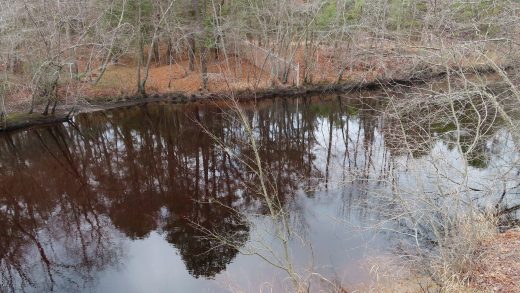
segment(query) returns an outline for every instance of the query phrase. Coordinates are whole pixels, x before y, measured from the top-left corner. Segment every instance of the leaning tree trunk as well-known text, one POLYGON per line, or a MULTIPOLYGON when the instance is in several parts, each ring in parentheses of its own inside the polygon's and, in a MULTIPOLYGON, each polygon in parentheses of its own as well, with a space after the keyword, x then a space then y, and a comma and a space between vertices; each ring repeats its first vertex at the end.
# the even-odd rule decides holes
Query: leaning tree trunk
MULTIPOLYGON (((70 66, 70 72, 72 79, 77 80, 79 80, 78 69, 78 65, 76 53, 76 49, 75 47, 70 50, 71 65, 70 66)), ((65 24, 65 31, 68 43, 71 45, 73 44, 72 31, 72 29, 70 23, 65 24)))
MULTIPOLYGON (((159 21, 156 26, 153 33, 148 52, 146 63, 144 66, 144 75, 141 81, 141 69, 143 58, 139 58, 140 62, 138 62, 139 67, 138 78, 138 91, 141 96, 146 97, 145 86, 146 88, 146 83, 148 79, 152 60, 153 56, 154 48, 158 46, 159 31, 162 23, 166 16, 169 12, 173 5, 174 1, 172 1, 169 6, 162 15, 159 19, 159 21)), ((140 46, 139 50, 141 54, 141 57, 144 50, 144 41, 141 35, 140 42, 140 46)))

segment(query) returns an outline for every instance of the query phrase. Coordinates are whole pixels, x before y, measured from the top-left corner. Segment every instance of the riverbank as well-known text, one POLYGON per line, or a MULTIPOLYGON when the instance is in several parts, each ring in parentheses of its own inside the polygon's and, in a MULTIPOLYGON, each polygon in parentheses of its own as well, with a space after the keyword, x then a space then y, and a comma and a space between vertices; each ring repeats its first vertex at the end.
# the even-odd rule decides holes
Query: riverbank
POLYGON ((479 265, 473 276, 472 287, 483 292, 520 292, 520 228, 512 229, 500 234, 488 243, 484 244, 481 251, 482 255, 479 265))
MULTIPOLYGON (((409 87, 435 81, 445 76, 447 72, 430 72, 426 74, 412 75, 408 78, 400 79, 377 79, 370 81, 349 81, 331 84, 330 83, 305 85, 299 87, 293 86, 265 88, 254 90, 249 89, 234 91, 206 92, 201 91, 192 93, 186 92, 154 93, 144 97, 135 95, 110 96, 90 98, 85 98, 86 102, 73 105, 59 106, 54 114, 44 115, 38 113, 28 114, 20 112, 12 113, 7 116, 6 120, 0 123, 0 132, 5 132, 43 125, 68 121, 76 114, 132 106, 136 106, 156 102, 185 103, 224 100, 232 97, 240 101, 252 101, 277 97, 289 97, 325 94, 346 93, 356 91, 373 91, 396 86, 405 86, 409 87)), ((484 65, 479 67, 473 67, 467 70, 466 73, 476 75, 497 73, 494 67, 484 65)), ((511 70, 514 66, 505 66, 503 70, 511 70)))
MULTIPOLYGON (((179 93, 173 93, 165 95, 151 95, 144 99, 129 97, 122 97, 115 100, 108 99, 82 108, 78 107, 75 113, 81 113, 99 111, 90 115, 81 115, 74 119, 76 128, 64 127, 60 124, 55 127, 41 129, 33 132, 16 132, 3 136, 19 148, 28 150, 26 155, 17 155, 23 158, 36 158, 33 162, 39 162, 40 158, 48 159, 47 163, 31 163, 22 168, 34 168, 23 173, 26 174, 37 174, 39 170, 52 170, 59 167, 64 168, 63 173, 51 176, 47 173, 40 177, 45 183, 35 185, 39 189, 46 184, 59 184, 69 182, 65 180, 58 180, 48 183, 47 178, 58 178, 62 176, 69 176, 69 168, 68 161, 63 164, 54 164, 55 156, 45 155, 48 150, 36 151, 32 148, 40 145, 40 134, 44 137, 41 141, 44 147, 62 147, 61 140, 63 136, 67 142, 67 148, 71 154, 73 162, 88 162, 90 167, 86 167, 80 163, 71 170, 88 170, 83 173, 89 174, 89 178, 102 178, 104 185, 111 187, 109 182, 118 181, 117 177, 106 179, 107 174, 120 174, 116 171, 131 165, 133 170, 142 169, 146 170, 141 173, 143 179, 129 179, 125 177, 124 182, 145 182, 154 174, 163 174, 163 172, 152 173, 165 162, 160 159, 168 157, 163 152, 167 151, 171 154, 184 158, 183 154, 189 154, 193 160, 170 159, 169 166, 175 162, 187 162, 187 166, 180 166, 175 170, 194 170, 193 165, 188 165, 199 155, 194 155, 193 149, 197 152, 201 149, 200 138, 195 140, 185 139, 193 137, 201 131, 198 125, 193 124, 193 117, 200 117, 204 124, 210 126, 221 125, 219 121, 208 118, 220 119, 223 115, 218 114, 215 107, 206 105, 212 104, 223 105, 232 94, 226 93, 201 94, 194 95, 179 93), (161 138, 169 147, 156 145, 154 137, 161 138), (171 102, 180 104, 191 103, 185 107, 167 107, 171 102), (101 111, 114 108, 123 108, 111 112, 107 115, 101 111), (74 139, 74 136, 81 137, 83 132, 89 138, 85 141, 81 139, 74 139), (110 162, 117 157, 115 168, 111 163, 105 166, 101 162, 110 162), (150 164, 134 165, 129 164, 136 161, 149 162, 150 164), (191 116, 193 110, 202 115, 191 116), (141 105, 151 103, 145 107, 133 107, 137 105, 141 105), (99 151, 108 146, 108 152, 99 151), (179 123, 174 123, 179 119, 185 122, 179 123), (133 150, 128 155, 125 150, 133 150), (83 147, 83 143, 88 143, 87 147, 83 147), (180 142, 179 146, 172 144, 180 142), (56 137, 60 139, 54 143, 56 137), (183 145, 184 141, 190 145, 183 145), (114 168, 108 170, 100 168, 114 168), (64 135, 55 135, 56 132, 64 135), (140 119, 146 115, 146 119, 140 119), (35 141, 29 141, 32 137, 35 141), (87 173, 88 172, 100 172, 98 173, 87 173), (149 167, 155 169, 145 169, 149 167)), ((332 132, 329 139, 334 141, 331 145, 335 145, 338 140, 341 144, 341 137, 346 130, 345 136, 352 140, 348 144, 361 150, 366 148, 378 154, 379 146, 384 146, 388 148, 388 152, 382 152, 389 154, 397 160, 405 155, 400 151, 405 143, 406 139, 414 145, 417 140, 413 140, 414 133, 409 132, 409 127, 405 124, 422 125, 421 129, 430 129, 424 124, 419 124, 422 118, 429 120, 424 113, 419 116, 407 117, 403 114, 404 119, 397 122, 388 119, 388 112, 382 112, 389 109, 385 106, 391 103, 378 103, 379 97, 392 96, 402 90, 407 90, 406 86, 390 88, 396 83, 388 85, 388 91, 380 91, 362 92, 361 95, 371 97, 365 107, 356 108, 356 102, 348 96, 338 100, 335 95, 324 96, 320 95, 308 99, 310 103, 299 103, 297 109, 291 107, 283 108, 277 105, 294 104, 296 100, 283 101, 266 99, 270 97, 280 96, 280 92, 287 96, 294 95, 309 95, 315 93, 320 93, 328 89, 315 87, 308 87, 290 90, 286 89, 282 91, 245 92, 236 92, 233 96, 244 101, 253 101, 242 105, 250 105, 256 111, 261 111, 264 104, 275 105, 274 111, 286 110, 283 112, 288 122, 293 117, 302 117, 303 124, 287 124, 298 128, 294 131, 284 132, 283 127, 280 131, 280 135, 290 135, 285 139, 273 138, 271 147, 282 145, 279 141, 293 141, 304 138, 311 138, 310 142, 314 143, 313 134, 332 132), (400 136, 395 144, 391 143, 391 133, 396 133, 395 128, 389 127, 383 128, 379 125, 392 125, 397 125, 403 129, 405 136, 400 136), (379 119, 387 119, 381 124, 373 122, 379 119), (300 129, 307 131, 310 135, 301 135, 300 129), (323 100, 333 102, 327 106, 323 104, 323 100), (320 125, 321 128, 309 127, 305 125, 320 125), (255 103, 254 99, 264 99, 263 102, 255 103), (386 143, 379 143, 380 139, 386 139, 386 143), (351 125, 345 124, 339 124, 346 120, 351 125), (323 121, 334 121, 334 123, 323 123, 323 121), (366 135, 358 135, 362 130, 366 135), (328 125, 337 126, 329 129, 328 125), (294 115, 294 113, 302 113, 302 115, 294 115), (342 99, 346 102, 338 102, 342 99), (377 102, 374 106, 371 102, 377 102), (349 105, 348 109, 344 105, 349 105)), ((495 221, 490 221, 489 226, 493 232, 483 240, 479 237, 474 241, 468 238, 468 234, 455 232, 455 238, 447 239, 440 238, 442 244, 448 244, 447 249, 443 253, 447 252, 455 258, 445 260, 447 265, 462 264, 463 279, 457 289, 461 288, 468 291, 462 291, 450 290, 457 292, 476 292, 472 289, 472 281, 477 282, 478 278, 485 278, 490 272, 494 272, 494 268, 487 269, 479 275, 475 264, 486 254, 481 252, 486 250, 491 253, 501 245, 500 239, 508 239, 497 233, 495 221), (461 262, 459 256, 467 257, 471 262, 469 267, 465 262, 461 262), (455 241, 457 247, 452 247, 455 241)), ((442 286, 444 279, 435 284, 422 269, 435 262, 418 262, 399 262, 398 267, 402 269, 410 269, 412 276, 408 279, 401 280, 395 274, 393 267, 388 271, 389 282, 375 283, 376 288, 371 291, 386 292, 419 292, 421 288, 441 291, 438 286, 442 286)), ((447 100, 436 100, 437 96, 424 95, 421 103, 413 103, 409 100, 398 96, 394 101, 402 104, 407 109, 412 109, 416 113, 423 109, 426 101, 434 101, 441 102, 447 100)), ((436 81, 414 87, 413 94, 420 93, 426 89, 435 91, 444 89, 445 79, 439 77, 436 81)), ((483 231, 481 224, 469 221, 469 217, 463 219, 461 227, 455 225, 456 231, 483 231), (460 228, 469 228, 465 230, 460 228)), ((131 196, 139 192, 132 192, 124 196, 124 200, 128 200, 129 204, 117 206, 118 211, 128 208, 128 212, 133 218, 137 214, 132 207, 137 206, 131 196)), ((331 148, 332 160, 338 159, 337 163, 330 166, 341 166, 341 160, 343 156, 341 147, 337 153, 331 148)), ((288 164, 297 168, 285 171, 284 174, 292 175, 297 174, 297 170, 307 168, 302 168, 299 162, 288 164)), ((310 157, 306 152, 312 154, 313 148, 303 149, 297 148, 293 151, 302 152, 304 158, 310 157)), ((102 194, 96 185, 97 181, 93 181, 91 188, 94 195, 102 194)), ((432 130, 429 138, 433 141, 437 141, 439 130, 432 130)), ((486 78, 491 85, 487 88, 492 92, 496 85, 496 79, 486 78)), ((322 151, 320 159, 310 159, 310 162, 327 162, 322 151)), ((49 196, 56 197, 52 192, 56 190, 64 190, 55 186, 45 187, 51 191, 49 196)), ((214 147, 213 140, 206 140, 207 143, 201 143, 205 147, 214 147)), ((20 176, 12 176, 6 172, 5 180, 14 180, 20 176)), ((340 252, 335 252, 339 255, 345 255, 343 248, 350 246, 342 244, 340 252)), ((111 195, 118 199, 121 193, 118 189, 111 195)), ((491 287, 482 281, 484 289, 478 289, 484 292, 491 287)), ((381 205, 385 209, 393 205, 391 201, 381 205)), ((425 193, 424 199, 435 198, 431 193, 425 193)), ((410 169, 406 171, 414 174, 414 165, 410 165, 410 169)), ((363 173, 365 169, 355 169, 356 174, 363 173)), ((458 171, 455 169, 449 168, 445 174, 458 171)), ((425 165, 421 164, 418 170, 424 172, 425 165)), ((297 182, 300 178, 292 179, 283 182, 297 182)), ((76 190, 77 182, 73 182, 70 187, 76 190)), ((437 120, 430 120, 427 125, 434 125, 437 120)), ((138 198, 149 202, 150 196, 138 198)), ((386 170, 386 167, 374 167, 375 170, 386 170)), ((438 211, 443 212, 448 210, 444 207, 439 207, 438 211)), ((164 182, 176 182, 168 178, 163 178, 164 182)), ((447 158, 451 161, 455 161, 451 157, 442 155, 441 158, 447 158)), ((21 185, 30 180, 21 178, 21 185)), ((168 206, 168 203, 160 203, 155 206, 168 206)), ((368 291, 372 284, 368 284, 366 291, 363 287, 362 292, 368 291)), ((495 261, 499 260, 504 254, 498 254, 495 261)), ((341 181, 346 186, 350 186, 349 181, 341 181)), ((361 89, 352 84, 351 90, 361 89)), ((424 153, 414 156, 417 161, 424 153)), ((279 123, 280 120, 273 118, 272 123, 279 123)), ((268 153, 281 152, 275 148, 268 153)), ((367 186, 369 193, 373 191, 372 186, 367 186)), ((157 214, 153 211, 142 217, 157 214)), ((212 153, 211 149, 206 149, 203 153, 212 153)), ((360 206, 356 201, 352 206, 356 208, 360 206)), ((428 210, 426 217, 435 213, 428 210)), ((12 156, 8 151, 3 154, 8 157, 12 156)), ((137 175, 131 172, 124 172, 135 177, 137 175)), ((342 169, 337 173, 341 174, 348 169, 342 169)), ((449 114, 439 119, 449 119, 449 114)), ((384 160, 383 165, 394 160, 384 160)), ((13 186, 7 181, 3 186, 13 186)), ((185 173, 194 179, 196 175, 185 173)), ((111 198, 107 196, 106 202, 111 202, 111 198)), ((382 270, 373 270, 377 275, 382 270)), ((475 172, 467 177, 474 178, 475 172)), ((276 129, 269 125, 266 129, 276 129)), ((226 131, 215 131, 221 133, 230 133, 226 131)), ((322 145, 330 145, 325 140, 322 145)), ((453 82, 454 89, 459 85, 453 82)), ((380 82, 375 89, 382 87, 380 82)), ((351 156, 345 153, 350 162, 351 156)), ((63 194, 76 194, 69 191, 63 194)), ((509 248, 514 250, 518 244, 509 248)), ((344 274, 352 276, 351 271, 344 274)), ((499 283, 501 279, 491 280, 499 283)), ((209 164, 204 164, 200 166, 212 166, 209 164)), ((401 96, 409 97, 408 93, 401 96)), ((334 87, 327 91, 331 93, 334 87)), ((24 165, 26 160, 20 160, 24 165)), ((133 228, 133 222, 128 225, 133 228)), ((367 173, 372 167, 368 166, 367 173)), ((518 152, 515 148, 511 152, 518 152)), ((130 227, 123 231, 130 231, 130 227)), ((509 285, 503 283, 504 288, 509 285)), ((337 89, 345 89, 341 88, 338 84, 337 89)), ((19 170, 14 167, 10 167, 14 170, 19 170)), ((229 143, 237 145, 234 141, 229 143)), ((354 156, 352 163, 356 162, 354 156)), ((172 175, 179 176, 177 172, 172 175)), ((326 202, 331 203, 327 197, 326 202)), ((494 187, 494 182, 489 185, 494 187)), ((436 257, 433 253, 429 256, 436 257)), ((386 272, 381 275, 386 277, 386 272)), ((485 77, 497 77, 495 75, 485 77)), ((15 195, 17 189, 13 189, 15 195)), ((412 201, 417 202, 416 197, 412 201)), ((120 219, 114 217, 114 221, 120 219)), ((502 251, 499 247, 496 251, 502 251)), ((486 265, 491 262, 485 261, 486 265)), ((475 171, 474 167, 469 169, 475 171)), ((496 92, 503 92, 501 89, 496 92)), ((325 166, 320 170, 325 170, 325 166)), ((175 176, 175 180, 180 180, 175 176)), ((334 207, 339 206, 334 203, 334 207)), ((347 286, 348 290, 353 290, 347 286)), ((150 230, 155 229, 151 226, 150 230)), ((484 182, 487 180, 478 180, 484 182)), ((447 288, 445 291, 450 292, 447 288)), ((54 154, 53 150, 50 154, 54 154)), ((16 161, 12 163, 20 163, 16 161)))
POLYGON ((240 101, 244 102, 274 98, 275 97, 289 97, 339 93, 368 90, 369 91, 376 90, 386 86, 401 84, 401 85, 424 82, 424 80, 415 79, 411 80, 399 80, 377 81, 362 83, 349 83, 317 85, 310 85, 299 87, 280 87, 255 91, 249 90, 242 90, 234 92, 225 91, 221 92, 208 92, 190 93, 176 92, 160 94, 152 94, 145 97, 135 96, 129 96, 97 98, 88 103, 66 107, 62 106, 57 109, 55 114, 45 116, 38 113, 31 114, 15 113, 7 116, 7 121, 0 127, 0 131, 4 132, 22 129, 46 124, 59 123, 70 120, 75 114, 113 109, 122 107, 137 106, 157 102, 166 102, 182 104, 186 103, 216 101, 228 99, 232 97, 240 101))

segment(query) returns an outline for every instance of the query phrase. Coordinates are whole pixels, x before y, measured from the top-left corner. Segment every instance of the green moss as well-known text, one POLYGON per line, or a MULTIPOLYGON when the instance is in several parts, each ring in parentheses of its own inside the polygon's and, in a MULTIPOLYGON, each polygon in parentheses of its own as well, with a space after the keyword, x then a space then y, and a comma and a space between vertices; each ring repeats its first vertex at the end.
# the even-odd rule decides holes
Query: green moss
POLYGON ((347 14, 346 13, 347 21, 351 24, 356 24, 360 21, 365 3, 365 0, 354 0, 350 5, 347 14))
POLYGON ((455 16, 455 20, 461 23, 476 23, 475 27, 480 35, 493 35, 499 32, 499 27, 491 22, 489 21, 490 17, 496 17, 505 11, 505 6, 499 2, 491 0, 481 0, 474 2, 463 2, 461 1, 453 3, 451 6, 455 16))
POLYGON ((8 123, 11 122, 17 122, 26 120, 30 119, 39 118, 43 115, 35 113, 31 114, 30 114, 23 112, 18 112, 14 113, 10 113, 7 115, 7 119, 8 123))
POLYGON ((319 13, 316 19, 316 26, 320 29, 326 29, 334 25, 358 24, 363 12, 363 9, 365 4, 365 0, 349 0, 344 3, 345 7, 345 13, 338 13, 337 4, 336 0, 329 0, 324 4, 319 13))
POLYGON ((216 25, 213 18, 211 14, 207 13, 206 12, 206 17, 205 17, 203 25, 204 25, 204 29, 206 32, 205 36, 204 43, 207 48, 214 48, 218 47, 217 40, 214 33, 212 32, 216 30, 216 25))
POLYGON ((427 12, 427 7, 426 3, 419 2, 410 0, 390 0, 389 18, 388 27, 393 30, 421 28, 421 15, 427 12))
POLYGON ((468 164, 473 167, 475 168, 482 169, 486 168, 488 164, 486 160, 481 156, 476 156, 478 157, 469 158, 468 160, 468 164))
POLYGON ((335 1, 328 1, 323 7, 320 12, 317 18, 316 23, 317 27, 322 29, 332 25, 335 19, 337 14, 336 3, 335 1))
POLYGON ((346 113, 350 116, 357 116, 359 112, 359 108, 355 107, 351 105, 347 105, 346 108, 346 113))
POLYGON ((443 122, 436 122, 438 123, 434 123, 430 126, 432 131, 438 133, 442 134, 447 132, 456 130, 456 126, 455 124, 451 122, 447 123, 443 122))
POLYGON ((29 114, 25 112, 14 112, 16 113, 11 113, 7 114, 6 119, 5 121, 0 121, 0 129, 1 129, 7 126, 7 128, 26 124, 30 125, 33 122, 42 121, 45 119, 53 119, 51 118, 55 116, 48 115, 50 116, 45 116, 39 113, 37 113, 29 114))
POLYGON ((310 106, 310 111, 320 117, 329 117, 332 109, 332 105, 329 103, 325 103, 327 104, 315 104, 310 106))
POLYGON ((108 10, 105 18, 109 23, 110 25, 114 27, 118 25, 122 12, 123 14, 123 23, 129 23, 136 24, 141 18, 141 23, 145 23, 152 18, 153 14, 153 9, 152 4, 150 0, 115 0, 114 9, 108 10))

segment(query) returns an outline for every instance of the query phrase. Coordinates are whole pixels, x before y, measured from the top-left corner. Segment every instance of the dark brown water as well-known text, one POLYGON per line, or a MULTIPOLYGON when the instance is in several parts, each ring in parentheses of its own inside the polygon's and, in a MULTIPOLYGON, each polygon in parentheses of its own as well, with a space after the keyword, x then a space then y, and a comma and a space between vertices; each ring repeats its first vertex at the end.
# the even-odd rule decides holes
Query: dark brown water
MULTIPOLYGON (((286 273, 254 255, 244 255, 242 250, 266 243, 279 250, 266 210, 254 188, 258 183, 257 178, 241 160, 252 155, 251 147, 244 143, 246 132, 233 111, 221 105, 183 105, 154 104, 145 106, 79 115, 74 124, 59 124, 0 136, 0 254, 1 288, 6 291, 63 292, 255 292, 290 288, 286 273), (228 246, 207 235, 207 231, 232 236, 234 247, 228 246), (239 217, 229 207, 247 214, 246 218, 239 217)), ((354 287, 371 282, 369 273, 372 256, 380 255, 393 243, 390 235, 365 228, 380 217, 380 213, 368 210, 370 194, 389 192, 385 182, 389 170, 398 169, 407 157, 401 149, 401 143, 386 133, 392 130, 378 112, 380 102, 374 99, 360 101, 329 97, 266 101, 256 107, 245 106, 260 148, 260 154, 296 235, 290 240, 291 255, 298 270, 315 272, 346 287, 354 287)), ((488 175, 492 157, 476 160, 475 173, 488 175)), ((441 143, 423 152, 435 154, 438 148, 456 157, 455 151, 441 143)))

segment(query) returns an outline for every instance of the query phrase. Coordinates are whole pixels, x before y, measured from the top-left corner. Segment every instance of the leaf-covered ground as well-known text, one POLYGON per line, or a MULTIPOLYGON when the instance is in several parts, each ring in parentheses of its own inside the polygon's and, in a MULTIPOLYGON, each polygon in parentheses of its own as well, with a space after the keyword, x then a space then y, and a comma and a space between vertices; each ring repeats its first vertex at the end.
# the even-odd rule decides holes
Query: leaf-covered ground
POLYGON ((473 286, 477 289, 487 292, 520 292, 520 229, 513 229, 499 235, 492 241, 484 245, 483 250, 483 257, 480 262, 479 268, 475 273, 473 286))

